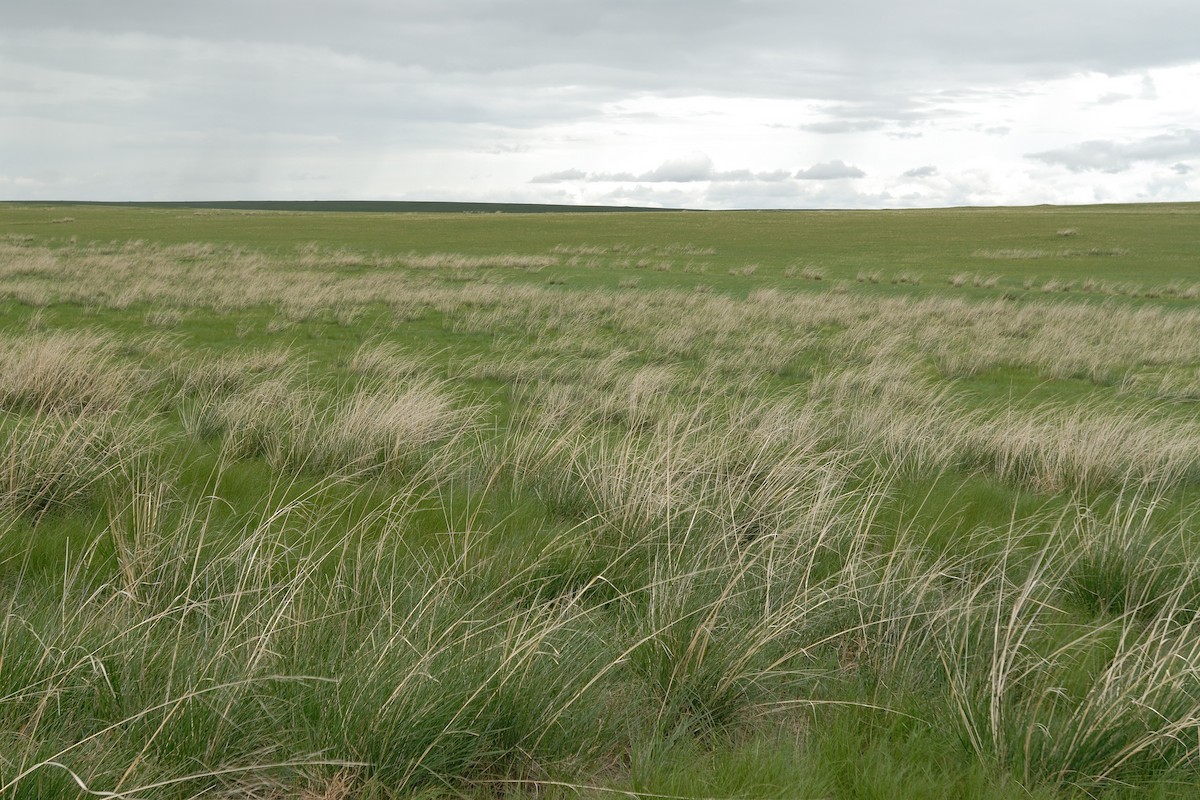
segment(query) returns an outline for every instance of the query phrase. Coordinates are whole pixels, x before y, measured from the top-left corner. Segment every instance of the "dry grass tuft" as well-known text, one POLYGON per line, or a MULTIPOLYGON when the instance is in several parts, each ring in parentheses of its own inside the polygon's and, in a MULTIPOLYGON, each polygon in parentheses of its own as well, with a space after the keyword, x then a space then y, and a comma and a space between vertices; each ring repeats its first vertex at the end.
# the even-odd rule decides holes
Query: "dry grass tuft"
POLYGON ((33 417, 0 421, 0 509, 19 514, 41 514, 47 511, 84 502, 100 493, 131 464, 152 450, 157 438, 149 423, 132 421, 112 414, 98 415, 93 411, 69 413, 39 411, 33 417))
POLYGON ((0 340, 0 409, 66 412, 90 411, 105 413, 125 408, 149 386, 150 382, 146 373, 122 361, 118 356, 116 341, 103 335, 86 333, 52 333, 35 335, 18 340, 0 340))

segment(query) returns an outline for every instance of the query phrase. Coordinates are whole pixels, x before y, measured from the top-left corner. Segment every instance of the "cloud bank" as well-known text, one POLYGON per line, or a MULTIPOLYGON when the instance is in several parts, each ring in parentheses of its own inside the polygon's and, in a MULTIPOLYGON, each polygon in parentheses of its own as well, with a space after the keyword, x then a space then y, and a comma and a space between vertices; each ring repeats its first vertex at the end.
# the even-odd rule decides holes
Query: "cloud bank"
POLYGON ((1200 158, 1200 130, 1189 129, 1148 137, 1142 140, 1121 142, 1101 140, 1090 140, 1066 147, 1029 154, 1029 158, 1064 167, 1073 172, 1080 172, 1090 170, 1112 173, 1128 170, 1138 162, 1165 162, 1183 158, 1200 158))
POLYGON ((776 182, 788 179, 791 175, 785 170, 755 172, 745 169, 726 171, 717 171, 711 158, 701 152, 685 157, 667 160, 651 170, 637 174, 630 172, 605 172, 589 173, 579 169, 571 168, 554 172, 539 174, 531 179, 530 183, 553 183, 576 182, 603 183, 686 183, 709 182, 776 182))
POLYGON ((695 0, 686 5, 623 0, 587 4, 545 0, 353 0, 289 4, 276 0, 213 0, 204 4, 11 0, 0 28, 0 199, 459 199, 596 203, 638 191, 648 204, 811 206, 827 203, 893 206, 1200 198, 1197 174, 1200 82, 1200 4, 1173 0, 1097 5, 1076 0, 986 0, 971 4, 942 0, 904 6, 873 0, 818 4, 765 0, 695 0), (937 173, 910 173, 933 163, 937 173))

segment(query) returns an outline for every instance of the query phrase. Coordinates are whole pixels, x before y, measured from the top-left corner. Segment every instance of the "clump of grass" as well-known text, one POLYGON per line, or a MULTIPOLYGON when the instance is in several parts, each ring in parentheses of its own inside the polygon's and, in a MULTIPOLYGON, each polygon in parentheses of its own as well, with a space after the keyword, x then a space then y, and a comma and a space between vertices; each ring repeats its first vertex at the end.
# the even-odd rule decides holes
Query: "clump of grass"
MULTIPOLYGON (((1003 587, 1003 573, 1015 562, 1002 563, 988 581, 993 587, 969 596, 956 613, 959 617, 942 655, 965 737, 982 762, 1013 770, 1027 786, 1046 785, 1062 791, 1072 788, 1092 792, 1138 783, 1153 774, 1182 767, 1195 755, 1194 737, 1200 730, 1200 701, 1195 690, 1194 660, 1196 656, 1194 588, 1157 555, 1134 544, 1137 538, 1121 535, 1097 546, 1118 548, 1093 560, 1094 552, 1077 553, 1077 538, 1061 535, 1065 521, 1030 558, 1022 558, 1021 578, 1003 587), (1066 624, 1055 601, 1065 593, 1087 598, 1093 589, 1120 604, 1102 606, 1111 613, 1095 626, 1066 624)), ((1009 537, 1004 558, 1017 560, 1016 537, 1009 537)), ((1125 499, 1142 492, 1134 486, 1125 499)))
POLYGON ((157 309, 147 312, 143 319, 145 325, 149 327, 166 328, 173 328, 178 326, 186 316, 185 312, 179 309, 163 308, 165 309, 157 309))
POLYGON ((264 327, 265 334, 277 334, 295 328, 296 323, 282 316, 276 316, 269 320, 264 327))
POLYGON ((390 361, 394 354, 389 348, 376 345, 359 351, 359 368, 370 368, 376 383, 339 399, 302 386, 289 374, 268 378, 224 397, 211 394, 188 407, 182 415, 186 431, 201 441, 220 436, 223 453, 235 459, 261 457, 276 468, 327 475, 359 476, 406 472, 419 469, 440 452, 450 450, 434 446, 463 436, 470 429, 473 410, 458 404, 443 384, 411 373, 412 362, 390 361))
POLYGON ((1000 249, 983 249, 974 251, 972 255, 977 258, 1000 260, 1034 260, 1046 257, 1049 253, 1045 250, 1017 248, 1002 248, 1000 249))
POLYGON ((1094 247, 1084 250, 1079 250, 1069 249, 1058 252, 1058 256, 1063 258, 1086 257, 1117 257, 1129 255, 1130 251, 1128 249, 1120 247, 1094 247))
POLYGON ((121 473, 125 466, 151 451, 155 438, 149 425, 111 414, 103 415, 81 411, 66 414, 41 410, 32 417, 2 420, 0 428, 0 509, 22 515, 40 515, 48 511, 85 503, 100 494, 121 473))
POLYGON ((1070 292, 1075 286, 1075 281, 1063 281, 1056 279, 1049 279, 1042 284, 1041 291, 1045 293, 1062 292, 1070 292))
POLYGON ((324 246, 317 242, 309 242, 296 247, 296 260, 299 265, 306 268, 329 269, 339 269, 363 267, 375 261, 377 257, 345 247, 332 247, 324 246))
POLYGON ((292 376, 286 374, 263 379, 245 388, 226 393, 209 392, 184 408, 181 417, 186 433, 201 441, 222 437, 222 451, 231 458, 239 459, 261 457, 278 464, 288 463, 297 442, 305 437, 308 428, 315 424, 315 397, 312 392, 297 385, 292 376))
POLYGON ((1200 400, 1200 368, 1181 368, 1177 367, 1160 372, 1128 373, 1123 380, 1120 388, 1122 392, 1131 393, 1137 392, 1145 393, 1172 400, 1195 401, 1200 400))
POLYGON ((1124 486, 1117 490, 1118 501, 1103 517, 1085 509, 1076 519, 1071 535, 1074 557, 1067 568, 1064 590, 1073 600, 1091 613, 1108 616, 1130 614, 1145 618, 1160 614, 1168 604, 1176 603, 1186 609, 1195 609, 1200 601, 1200 586, 1197 582, 1194 560, 1188 557, 1186 542, 1156 523, 1155 514, 1162 500, 1160 487, 1144 483, 1139 486, 1124 486))
POLYGON ((124 408, 151 384, 148 375, 136 367, 122 361, 118 356, 116 343, 109 337, 88 333, 50 333, 17 340, 0 341, 0 409, 75 412, 86 410, 105 413, 124 408))
POLYGON ((427 270, 474 270, 492 268, 514 269, 536 273, 559 263, 559 259, 553 255, 506 253, 486 255, 471 255, 452 253, 436 253, 426 254, 410 253, 398 259, 399 264, 410 269, 427 270))
POLYGON ((427 372, 428 368, 425 359, 413 356, 396 343, 384 341, 369 341, 360 346, 355 352, 347 365, 347 369, 355 374, 372 378, 385 386, 400 383, 427 372))
POLYGON ((668 406, 671 392, 679 385, 679 373, 673 368, 657 365, 645 365, 628 376, 614 380, 614 391, 603 405, 602 418, 621 420, 632 429, 652 425, 661 415, 664 408, 668 406))
POLYGON ((184 357, 172 359, 167 368, 167 375, 179 398, 196 397, 207 399, 219 398, 245 390, 259 382, 294 372, 299 363, 288 349, 255 349, 206 358, 184 357))
POLYGON ((813 264, 806 264, 802 266, 795 264, 788 267, 785 271, 785 276, 791 278, 798 277, 804 280, 818 281, 823 280, 826 276, 825 270, 818 266, 813 264))
POLYGON ((427 380, 412 380, 403 385, 384 392, 357 392, 345 401, 338 403, 314 425, 303 427, 299 452, 292 455, 303 465, 324 472, 348 472, 408 471, 420 467, 430 456, 430 447, 449 439, 463 436, 470 426, 471 410, 457 405, 443 384, 427 380))
POLYGON ((1007 414, 987 427, 981 427, 973 445, 991 462, 996 473, 1008 479, 1024 482, 1044 491, 1135 485, 1145 482, 1167 487, 1174 486, 1196 474, 1200 461, 1190 452, 1200 438, 1200 429, 1182 421, 1123 413, 1118 409, 1077 409, 1046 406, 1024 414, 1007 414))
POLYGON ((998 284, 1000 280, 1000 275, 986 275, 962 273, 958 273, 947 278, 947 283, 954 288, 963 288, 969 284, 974 287, 979 288, 995 288, 998 284))
POLYGON ((338 326, 346 328, 354 326, 358 320, 362 318, 366 312, 365 308, 358 304, 342 303, 334 306, 333 313, 334 320, 338 326))

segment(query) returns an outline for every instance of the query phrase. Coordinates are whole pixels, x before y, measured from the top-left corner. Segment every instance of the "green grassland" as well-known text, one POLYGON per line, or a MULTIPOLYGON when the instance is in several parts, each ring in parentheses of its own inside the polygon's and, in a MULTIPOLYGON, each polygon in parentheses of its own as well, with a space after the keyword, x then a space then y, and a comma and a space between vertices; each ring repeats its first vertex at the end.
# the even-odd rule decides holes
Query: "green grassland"
POLYGON ((413 213, 164 206, 0 204, 0 795, 16 797, 925 798, 1195 797, 1200 782, 1200 205, 849 212, 413 213))

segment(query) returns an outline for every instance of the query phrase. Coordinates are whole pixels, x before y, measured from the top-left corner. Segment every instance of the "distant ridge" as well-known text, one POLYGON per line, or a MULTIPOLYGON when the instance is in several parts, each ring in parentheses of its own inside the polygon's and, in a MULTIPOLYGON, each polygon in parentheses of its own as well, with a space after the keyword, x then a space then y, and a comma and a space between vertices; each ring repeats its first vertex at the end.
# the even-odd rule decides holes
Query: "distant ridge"
POLYGON ((421 201, 181 201, 158 202, 140 201, 123 202, 111 201, 27 201, 26 205, 123 206, 127 207, 236 210, 332 212, 385 213, 516 213, 522 214, 539 213, 595 213, 680 211, 684 209, 670 209, 628 206, 564 205, 517 203, 431 202, 421 201))

